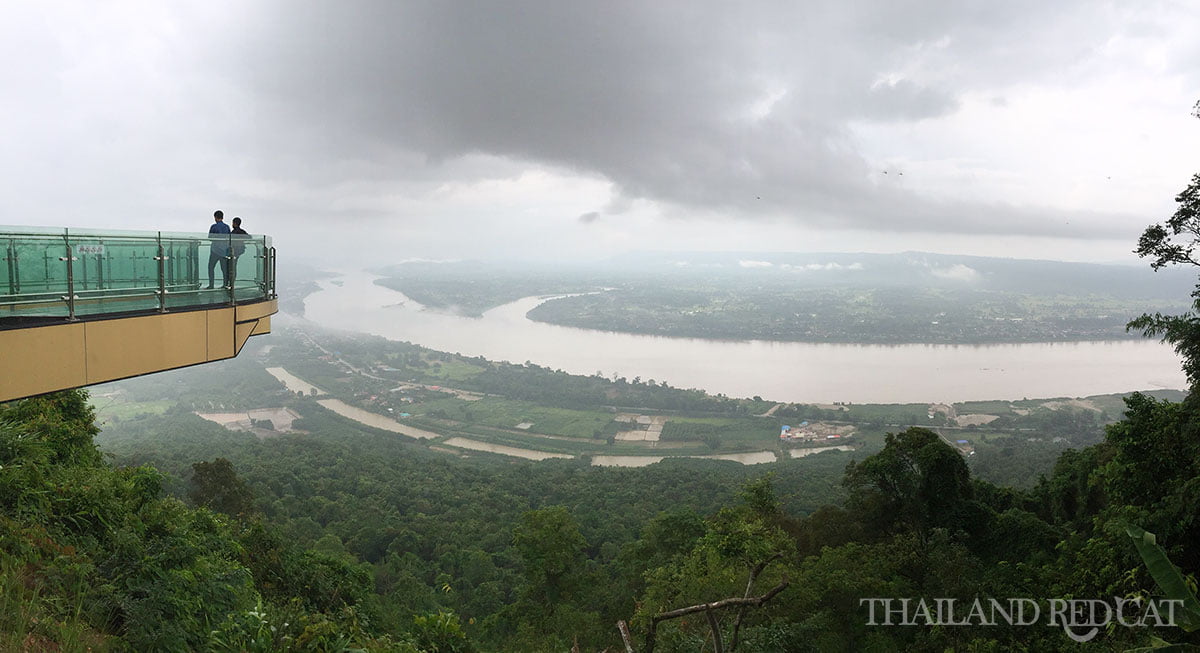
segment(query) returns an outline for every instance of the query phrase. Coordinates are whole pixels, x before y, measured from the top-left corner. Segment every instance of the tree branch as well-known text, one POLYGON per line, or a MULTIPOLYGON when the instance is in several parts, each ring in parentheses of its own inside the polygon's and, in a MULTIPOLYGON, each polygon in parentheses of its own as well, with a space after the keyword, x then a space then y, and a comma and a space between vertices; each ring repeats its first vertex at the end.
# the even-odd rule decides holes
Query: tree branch
POLYGON ((636 653, 632 642, 632 638, 627 623, 623 620, 618 620, 617 626, 622 638, 626 653, 636 653))
MULTIPOLYGON (((754 583, 760 573, 765 569, 767 565, 783 556, 782 551, 777 553, 758 564, 755 568, 751 570, 745 592, 742 598, 749 598, 754 583)), ((730 651, 732 652, 738 650, 740 627, 748 605, 743 605, 739 607, 737 615, 735 619, 731 638, 730 651)))
MULTIPOLYGON (((760 606, 771 600, 790 585, 790 581, 785 577, 778 585, 759 597, 734 597, 714 602, 699 604, 665 612, 653 617, 647 630, 645 647, 643 653, 653 653, 656 643, 657 623, 699 612, 707 612, 710 626, 713 630, 715 641, 720 647, 720 637, 712 611, 737 606, 760 606)), ((626 622, 620 619, 617 623, 627 653, 636 653, 626 622)), ((755 568, 754 573, 759 573, 767 564, 782 554, 777 554, 755 568)))
POLYGON ((724 653, 723 645, 719 625, 711 609, 706 609, 705 611, 706 617, 713 635, 714 647, 714 653, 724 653))
POLYGON ((780 584, 763 595, 759 597, 748 598, 736 597, 710 603, 699 604, 662 613, 652 618, 654 623, 687 615, 707 610, 716 610, 739 605, 759 606, 773 598, 790 584, 789 580, 784 580, 780 584))

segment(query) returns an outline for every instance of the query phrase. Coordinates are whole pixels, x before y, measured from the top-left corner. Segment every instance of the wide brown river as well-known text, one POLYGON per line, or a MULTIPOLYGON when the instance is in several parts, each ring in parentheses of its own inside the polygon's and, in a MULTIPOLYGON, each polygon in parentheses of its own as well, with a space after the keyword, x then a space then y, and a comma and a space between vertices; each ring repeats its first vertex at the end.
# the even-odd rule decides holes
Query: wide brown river
POLYGON ((950 402, 969 400, 1068 397, 1187 386, 1177 356, 1170 346, 1151 340, 985 345, 865 345, 728 341, 636 335, 564 327, 530 321, 524 315, 543 299, 527 298, 490 310, 480 318, 466 318, 425 309, 400 293, 374 284, 375 275, 356 271, 320 284, 322 289, 305 299, 306 318, 325 327, 363 332, 421 345, 437 350, 521 363, 526 361, 579 374, 615 374, 738 397, 760 396, 773 401, 816 403, 846 402, 867 403, 950 402))

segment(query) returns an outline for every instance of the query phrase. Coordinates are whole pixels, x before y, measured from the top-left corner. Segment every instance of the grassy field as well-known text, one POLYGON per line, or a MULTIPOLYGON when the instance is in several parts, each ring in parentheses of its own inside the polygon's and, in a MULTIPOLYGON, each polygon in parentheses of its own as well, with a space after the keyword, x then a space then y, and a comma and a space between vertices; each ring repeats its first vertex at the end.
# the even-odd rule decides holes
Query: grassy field
POLYGON ((677 417, 673 416, 668 419, 664 434, 665 438, 680 441, 698 440, 710 435, 720 441, 720 449, 770 448, 778 445, 779 420, 753 417, 742 418, 677 417), (670 434, 682 434, 682 437, 671 438, 670 434))
POLYGON ((849 410, 841 419, 848 421, 888 424, 899 424, 931 426, 941 423, 939 416, 935 415, 934 419, 928 419, 928 403, 912 404, 854 404, 849 406, 849 410))
POLYGON ((160 415, 177 402, 170 400, 135 402, 128 402, 99 398, 95 402, 98 417, 101 422, 111 419, 121 420, 134 418, 143 415, 160 415))
POLYGON ((421 370, 428 376, 450 383, 458 382, 472 378, 484 370, 481 366, 458 360, 439 360, 432 360, 430 367, 421 370))
POLYGON ((486 397, 480 400, 470 401, 450 398, 414 403, 410 411, 417 415, 436 417, 456 421, 514 430, 519 423, 531 423, 530 432, 581 438, 592 438, 613 420, 614 414, 603 410, 574 410, 540 405, 530 402, 493 397, 486 397))

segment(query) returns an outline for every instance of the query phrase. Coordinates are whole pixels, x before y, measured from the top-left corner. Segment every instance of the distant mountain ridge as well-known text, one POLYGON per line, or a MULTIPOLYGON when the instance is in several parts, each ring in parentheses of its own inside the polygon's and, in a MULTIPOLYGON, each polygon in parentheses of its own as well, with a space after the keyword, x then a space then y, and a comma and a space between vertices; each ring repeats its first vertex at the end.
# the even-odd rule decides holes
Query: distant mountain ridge
POLYGON ((1197 283, 1197 271, 1175 268, 1152 271, 1148 264, 1142 266, 907 252, 892 254, 858 253, 746 252, 637 252, 614 257, 610 263, 627 270, 686 275, 697 273, 715 276, 726 274, 753 275, 788 275, 790 281, 803 285, 841 285, 871 287, 907 286, 928 287, 952 287, 1051 295, 1085 296, 1095 294, 1130 299, 1143 298, 1185 301, 1197 283))

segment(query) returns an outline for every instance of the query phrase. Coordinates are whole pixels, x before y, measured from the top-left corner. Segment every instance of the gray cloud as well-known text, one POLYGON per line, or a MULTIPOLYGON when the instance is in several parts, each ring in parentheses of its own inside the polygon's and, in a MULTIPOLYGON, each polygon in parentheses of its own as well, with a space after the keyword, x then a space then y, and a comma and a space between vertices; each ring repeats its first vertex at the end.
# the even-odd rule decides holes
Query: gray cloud
POLYGON ((715 9, 694 3, 582 3, 536 2, 494 3, 298 2, 256 3, 214 56, 243 92, 278 122, 266 129, 257 124, 244 135, 267 163, 328 180, 333 162, 422 156, 429 170, 465 154, 483 153, 558 166, 612 180, 620 197, 658 200, 694 210, 743 216, 767 215, 817 226, 964 233, 1005 233, 1109 237, 1120 234, 1120 216, 1072 214, 1030 206, 941 201, 877 183, 878 172, 860 155, 847 127, 850 121, 899 122, 932 119, 955 111, 961 94, 979 85, 994 88, 1033 77, 1061 75, 1106 36, 1101 24, 1089 39, 1062 38, 1062 20, 1096 23, 1086 7, 1028 1, 1019 6, 952 2, 913 6, 883 1, 868 3, 750 3, 715 9), (1067 228, 1069 222, 1092 224, 1091 231, 1067 228))
MULTIPOLYGON (((0 10, 0 53, 23 64, 1 69, 0 129, 9 159, 0 165, 0 183, 16 216, 39 213, 56 223, 78 223, 80 215, 112 227, 133 215, 208 214, 215 203, 248 215, 276 213, 313 226, 332 219, 399 220, 395 199, 430 198, 446 185, 517 176, 531 165, 613 183, 613 195, 590 211, 573 207, 563 222, 607 226, 597 216, 623 214, 645 199, 680 218, 757 219, 823 229, 962 234, 1016 234, 1079 238, 1127 238, 1146 218, 1094 211, 1063 211, 1040 198, 948 200, 900 183, 867 156, 855 130, 862 125, 901 128, 954 117, 973 92, 1001 111, 1019 102, 1021 86, 1065 88, 1122 64, 1102 56, 1118 36, 1156 44, 1177 19, 1167 5, 1139 5, 1138 11, 1084 2, 826 2, 523 2, 487 3, 283 0, 214 4, 104 5, 17 2, 0 10)), ((1195 39, 1163 55, 1165 71, 1194 76, 1195 39)), ((949 158, 973 159, 974 152, 941 153, 949 158)))

